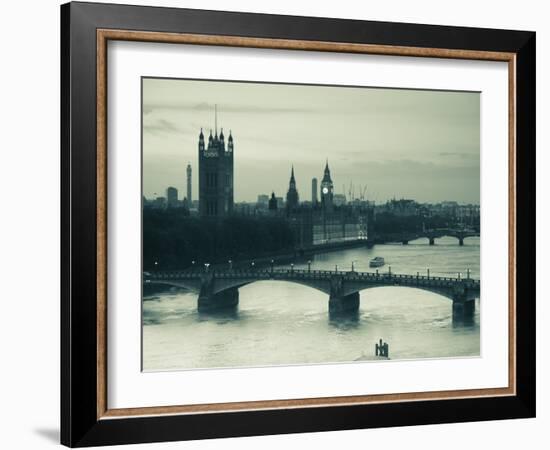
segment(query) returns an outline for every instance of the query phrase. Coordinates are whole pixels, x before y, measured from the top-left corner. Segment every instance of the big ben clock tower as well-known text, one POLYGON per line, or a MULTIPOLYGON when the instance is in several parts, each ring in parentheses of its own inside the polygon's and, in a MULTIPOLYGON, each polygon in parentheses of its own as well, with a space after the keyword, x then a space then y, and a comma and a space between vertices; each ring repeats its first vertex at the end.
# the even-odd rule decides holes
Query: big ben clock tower
POLYGON ((322 208, 327 212, 332 211, 333 205, 333 183, 331 179, 330 171, 327 160, 326 166, 324 171, 324 175, 320 185, 321 190, 320 195, 322 208))

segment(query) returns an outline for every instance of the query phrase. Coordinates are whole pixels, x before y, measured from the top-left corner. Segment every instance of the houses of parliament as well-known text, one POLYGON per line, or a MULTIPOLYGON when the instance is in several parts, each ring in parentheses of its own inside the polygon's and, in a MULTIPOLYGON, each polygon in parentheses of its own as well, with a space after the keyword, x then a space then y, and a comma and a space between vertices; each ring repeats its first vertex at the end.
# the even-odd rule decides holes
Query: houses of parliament
MULTIPOLYGON (((312 202, 300 202, 294 170, 292 165, 285 205, 278 205, 274 192, 269 203, 268 214, 285 219, 293 230, 297 244, 302 247, 324 243, 367 238, 368 211, 360 208, 336 206, 334 200, 334 187, 327 159, 318 192, 317 178, 312 179, 312 202), (321 201, 316 201, 318 193, 321 201)), ((201 127, 198 141, 199 203, 198 212, 201 217, 212 218, 221 218, 240 213, 234 209, 234 159, 235 145, 231 130, 226 142, 223 127, 218 134, 216 109, 214 131, 210 130, 207 140, 201 127)))
MULTIPOLYGON (((234 209, 234 140, 230 130, 226 145, 223 127, 218 135, 217 126, 217 113, 216 111, 214 134, 211 129, 206 143, 202 127, 201 128, 198 141, 199 196, 199 215, 203 217, 224 217, 232 214, 234 209)), ((320 188, 321 207, 324 211, 329 213, 333 211, 333 184, 327 159, 320 188)), ((294 169, 292 165, 289 187, 286 197, 286 210, 291 213, 295 212, 301 207, 294 174, 294 169)), ((187 170, 188 194, 190 191, 190 165, 187 170)), ((313 192, 313 206, 316 206, 317 192, 313 192)), ((282 209, 275 204, 271 202, 271 210, 282 209)), ((314 178, 315 185, 314 190, 318 187, 314 178)))
POLYGON ((370 225, 371 232, 373 223, 373 210, 368 206, 368 202, 364 202, 357 205, 335 205, 334 196, 334 186, 329 165, 327 160, 318 193, 317 177, 312 179, 312 195, 311 202, 300 203, 294 167, 292 167, 286 199, 285 209, 279 209, 273 192, 269 204, 270 213, 285 217, 293 231, 297 246, 303 248, 314 245, 355 240, 367 239, 370 225), (319 194, 320 202, 317 195, 319 194))

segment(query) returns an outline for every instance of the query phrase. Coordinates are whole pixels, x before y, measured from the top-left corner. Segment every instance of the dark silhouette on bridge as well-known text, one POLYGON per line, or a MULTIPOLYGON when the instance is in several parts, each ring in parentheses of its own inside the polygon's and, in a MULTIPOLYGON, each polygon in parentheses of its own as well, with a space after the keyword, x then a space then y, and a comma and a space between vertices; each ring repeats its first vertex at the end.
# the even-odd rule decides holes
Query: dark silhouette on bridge
POLYGON ((276 280, 297 283, 319 290, 329 295, 329 311, 331 315, 349 312, 357 312, 359 307, 359 292, 365 289, 388 286, 398 286, 419 289, 436 293, 452 300, 453 320, 465 321, 472 318, 475 308, 475 299, 480 294, 480 281, 468 277, 437 277, 429 276, 371 272, 312 270, 261 268, 239 269, 213 269, 207 267, 203 269, 195 268, 177 271, 166 271, 144 272, 144 282, 186 288, 198 293, 198 311, 204 311, 237 306, 239 298, 239 288, 248 284, 265 280, 276 280))

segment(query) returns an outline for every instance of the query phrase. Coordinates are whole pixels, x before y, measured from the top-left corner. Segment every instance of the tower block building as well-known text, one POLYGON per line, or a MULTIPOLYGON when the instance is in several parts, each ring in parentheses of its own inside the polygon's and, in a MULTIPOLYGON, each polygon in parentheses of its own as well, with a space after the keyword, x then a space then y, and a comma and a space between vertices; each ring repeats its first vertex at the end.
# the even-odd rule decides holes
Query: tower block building
POLYGON ((192 168, 190 163, 188 163, 186 171, 187 178, 186 180, 187 184, 186 189, 187 189, 187 193, 186 197, 189 207, 191 206, 192 202, 192 168))
POLYGON ((199 214, 203 217, 223 217, 229 215, 233 212, 234 198, 233 190, 234 158, 234 142, 230 131, 226 147, 223 127, 219 135, 217 129, 217 113, 216 111, 215 124, 215 134, 213 135, 211 129, 207 144, 205 141, 202 128, 199 137, 198 149, 199 173, 199 214))
POLYGON ((317 205, 318 201, 318 182, 317 178, 312 178, 312 204, 313 206, 317 205))

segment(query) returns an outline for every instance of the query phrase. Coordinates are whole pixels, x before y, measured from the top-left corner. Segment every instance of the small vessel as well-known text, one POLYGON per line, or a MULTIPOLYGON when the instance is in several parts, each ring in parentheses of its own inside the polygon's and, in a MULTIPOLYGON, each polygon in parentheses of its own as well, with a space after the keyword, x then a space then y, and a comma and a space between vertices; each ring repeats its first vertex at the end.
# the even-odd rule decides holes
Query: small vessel
POLYGON ((376 257, 370 260, 369 265, 369 267, 380 267, 384 266, 385 262, 384 258, 379 256, 376 257))
POLYGON ((380 342, 375 344, 375 357, 381 359, 389 359, 389 346, 387 342, 383 342, 382 338, 378 341, 380 342))

